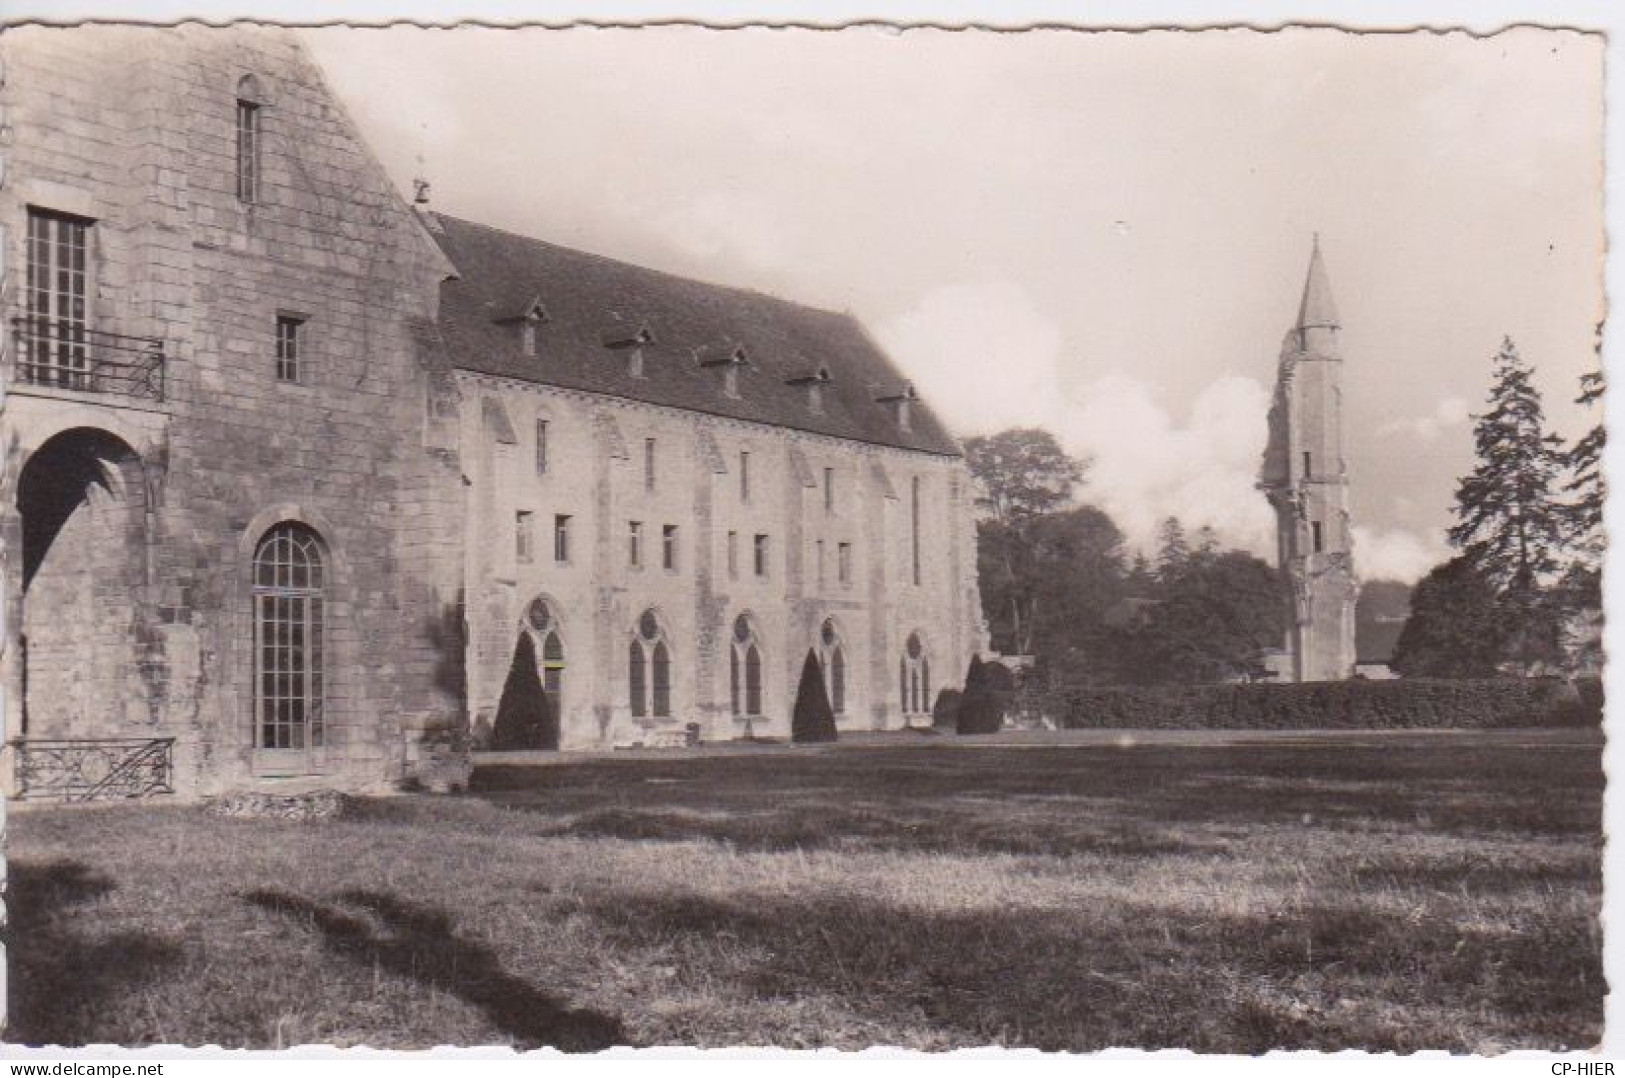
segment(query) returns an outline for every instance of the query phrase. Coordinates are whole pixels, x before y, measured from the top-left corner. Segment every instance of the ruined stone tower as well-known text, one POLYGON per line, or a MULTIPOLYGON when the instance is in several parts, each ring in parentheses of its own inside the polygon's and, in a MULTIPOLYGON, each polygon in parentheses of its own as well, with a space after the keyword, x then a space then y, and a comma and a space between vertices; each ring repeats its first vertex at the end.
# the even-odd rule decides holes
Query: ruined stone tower
POLYGON ((1347 469, 1343 451, 1341 377, 1342 365, 1338 339, 1340 323, 1316 237, 1297 319, 1283 341, 1260 482, 1277 514, 1278 564, 1291 615, 1286 643, 1288 662, 1282 676, 1301 682, 1345 679, 1352 675, 1354 664, 1354 605, 1357 589, 1352 563, 1347 469))

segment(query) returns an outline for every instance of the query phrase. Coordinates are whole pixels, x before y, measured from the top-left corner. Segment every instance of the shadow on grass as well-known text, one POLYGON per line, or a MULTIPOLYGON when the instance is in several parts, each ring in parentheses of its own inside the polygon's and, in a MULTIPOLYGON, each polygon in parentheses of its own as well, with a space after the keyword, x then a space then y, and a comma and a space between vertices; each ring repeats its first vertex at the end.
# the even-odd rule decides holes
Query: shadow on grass
POLYGON ((627 1042, 619 1020, 592 1010, 570 1008, 506 971, 490 948, 457 935, 451 917, 443 911, 403 901, 389 894, 357 890, 342 892, 337 899, 373 917, 383 927, 380 932, 368 918, 284 892, 260 888, 243 895, 249 904, 308 924, 321 933, 325 944, 338 955, 450 993, 480 1010, 493 1025, 514 1038, 517 1047, 524 1049, 551 1046, 567 1052, 595 1052, 627 1042))
POLYGON ((1255 1054, 1277 1048, 1470 1051, 1516 1039, 1528 1047, 1580 1047, 1595 1044, 1601 1030, 1600 937, 1568 922, 1513 936, 1460 928, 1445 916, 1412 917, 1318 904, 1260 916, 1194 916, 1151 905, 1125 904, 1080 918, 1078 911, 945 913, 881 906, 858 896, 803 902, 752 898, 747 905, 698 896, 612 893, 589 899, 583 907, 621 945, 655 949, 684 969, 729 979, 754 998, 838 997, 843 1008, 885 1021, 954 1031, 955 1042, 1088 1052, 1118 1046, 1255 1054), (717 969, 718 941, 728 941, 731 965, 717 969))
POLYGON ((38 862, 14 859, 10 866, 9 901, 10 921, 6 933, 10 964, 10 1011, 5 1040, 14 1044, 76 1046, 107 1039, 104 1013, 114 1000, 158 978, 177 965, 182 955, 179 943, 156 934, 137 931, 98 932, 94 914, 81 908, 115 891, 115 882, 74 860, 38 862))

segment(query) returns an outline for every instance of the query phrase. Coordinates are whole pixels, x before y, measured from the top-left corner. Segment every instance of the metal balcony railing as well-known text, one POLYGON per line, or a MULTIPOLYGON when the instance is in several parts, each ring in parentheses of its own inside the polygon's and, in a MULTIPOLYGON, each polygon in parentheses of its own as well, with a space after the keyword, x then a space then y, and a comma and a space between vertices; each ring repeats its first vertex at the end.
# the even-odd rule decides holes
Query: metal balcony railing
POLYGON ((143 798, 173 793, 173 738, 111 738, 107 739, 23 739, 13 741, 15 797, 26 800, 84 801, 143 798))
POLYGON ((99 331, 69 320, 38 316, 12 318, 16 382, 30 385, 127 396, 160 401, 164 399, 165 354, 162 340, 99 331))

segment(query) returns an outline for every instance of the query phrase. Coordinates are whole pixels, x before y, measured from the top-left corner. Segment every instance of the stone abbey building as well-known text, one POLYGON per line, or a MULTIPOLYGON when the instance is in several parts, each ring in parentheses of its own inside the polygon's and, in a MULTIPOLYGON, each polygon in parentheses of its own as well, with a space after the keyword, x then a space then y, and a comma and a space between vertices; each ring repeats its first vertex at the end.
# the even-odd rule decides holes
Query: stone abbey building
POLYGON ((530 636, 564 749, 660 742, 695 723, 702 738, 786 737, 798 674, 809 651, 818 658, 841 729, 871 730, 921 721, 983 643, 968 476, 955 442, 852 318, 615 262, 409 206, 390 183, 293 35, 270 28, 23 27, 0 33, 6 166, 0 184, 4 307, 4 476, 6 772, 14 795, 75 797, 171 788, 186 796, 281 782, 382 789, 406 779, 447 728, 489 728, 521 634, 530 636))

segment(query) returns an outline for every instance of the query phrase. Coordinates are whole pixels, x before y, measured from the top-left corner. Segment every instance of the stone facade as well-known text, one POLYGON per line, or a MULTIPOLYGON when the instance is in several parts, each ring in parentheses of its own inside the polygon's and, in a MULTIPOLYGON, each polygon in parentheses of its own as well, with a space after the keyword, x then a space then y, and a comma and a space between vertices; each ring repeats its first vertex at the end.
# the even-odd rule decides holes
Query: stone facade
POLYGON ((795 673, 828 621, 842 648, 847 728, 894 727, 957 677, 982 641, 967 477, 955 446, 851 320, 676 278, 650 292, 647 314, 621 272, 660 276, 579 254, 570 269, 480 263, 474 230, 405 205, 292 35, 272 28, 20 27, 0 33, 7 166, 0 187, 7 349, 1 538, 19 571, 6 575, 5 730, 13 757, 41 740, 174 739, 175 788, 191 796, 232 788, 316 783, 364 789, 397 785, 457 730, 490 721, 516 641, 539 597, 557 621, 550 676, 562 682, 562 747, 604 746, 695 721, 706 738, 786 733, 795 673), (670 681, 662 715, 633 716, 628 655, 644 611, 653 611, 670 681), (733 628, 742 613, 758 648, 761 714, 736 722, 730 684, 733 628), (536 331, 561 373, 500 360, 510 338, 536 331), (644 522, 644 566, 628 565, 630 521, 644 522), (570 516, 568 557, 553 558, 556 516, 570 516), (537 471, 537 420, 549 421, 549 467, 537 471), (739 452, 752 454, 749 500, 740 500, 739 452), (533 549, 519 554, 518 513, 530 513, 533 549), (754 536, 767 535, 765 576, 754 575, 754 536), (675 527, 673 568, 663 566, 664 528, 675 527), (900 675, 930 679, 905 697, 900 675), (659 475, 644 475, 646 440, 659 475))
POLYGON ((432 320, 446 262, 379 168, 291 35, 276 29, 19 28, 0 34, 10 161, 0 195, 8 316, 46 314, 22 327, 11 351, 6 419, 7 548, 24 550, 25 576, 9 592, 7 738, 174 737, 178 788, 195 793, 280 777, 313 776, 362 787, 392 783, 403 770, 402 723, 458 707, 423 675, 435 665, 434 646, 410 615, 436 592, 454 602, 457 580, 430 581, 409 558, 425 512, 417 498, 425 462, 416 436, 422 389, 412 324, 432 320), (320 684, 303 719, 324 731, 267 748, 256 709, 256 550, 278 525, 292 525, 315 537, 322 563, 320 684), (83 239, 82 317, 75 320, 40 264, 56 257, 29 241, 33 231, 59 242, 69 228, 83 239), (254 108, 253 192, 240 191, 240 108, 254 108), (298 374, 278 377, 278 320, 298 321, 298 374), (162 393, 149 378, 122 377, 162 349, 162 393))
POLYGON ((469 692, 476 728, 492 721, 519 631, 526 631, 526 609, 539 599, 552 609, 547 631, 558 633, 564 654, 559 697, 561 748, 596 747, 646 740, 652 731, 696 721, 707 741, 752 736, 787 737, 797 682, 807 653, 828 654, 827 623, 842 651, 845 674, 836 722, 841 729, 868 730, 927 723, 936 688, 954 685, 982 642, 967 484, 960 459, 842 440, 806 432, 465 372, 458 379, 469 501, 468 580, 482 582, 469 602, 469 692), (632 715, 629 646, 647 609, 658 618, 673 663, 669 715, 632 715), (762 706, 752 715, 731 690, 730 648, 741 616, 753 630, 763 665, 762 706), (539 470, 536 443, 539 419, 547 421, 548 460, 539 470), (522 555, 517 533, 520 512, 528 514, 535 534, 522 555), (918 666, 926 678, 918 693, 901 689, 903 672, 918 666), (918 527, 920 577, 914 577, 914 533, 918 527), (919 660, 906 655, 911 634, 919 640, 919 660), (765 539, 765 556, 758 573, 757 538, 765 539), (501 408, 506 424, 491 423, 491 408, 501 408), (674 529, 668 565, 666 529, 674 529))
POLYGON ((1298 318, 1283 342, 1260 484, 1278 514, 1278 561, 1290 617, 1283 674, 1293 681, 1341 680, 1353 676, 1355 661, 1355 603, 1358 587, 1354 573, 1348 497, 1349 477, 1343 450, 1340 325, 1317 239, 1312 255, 1298 318))

